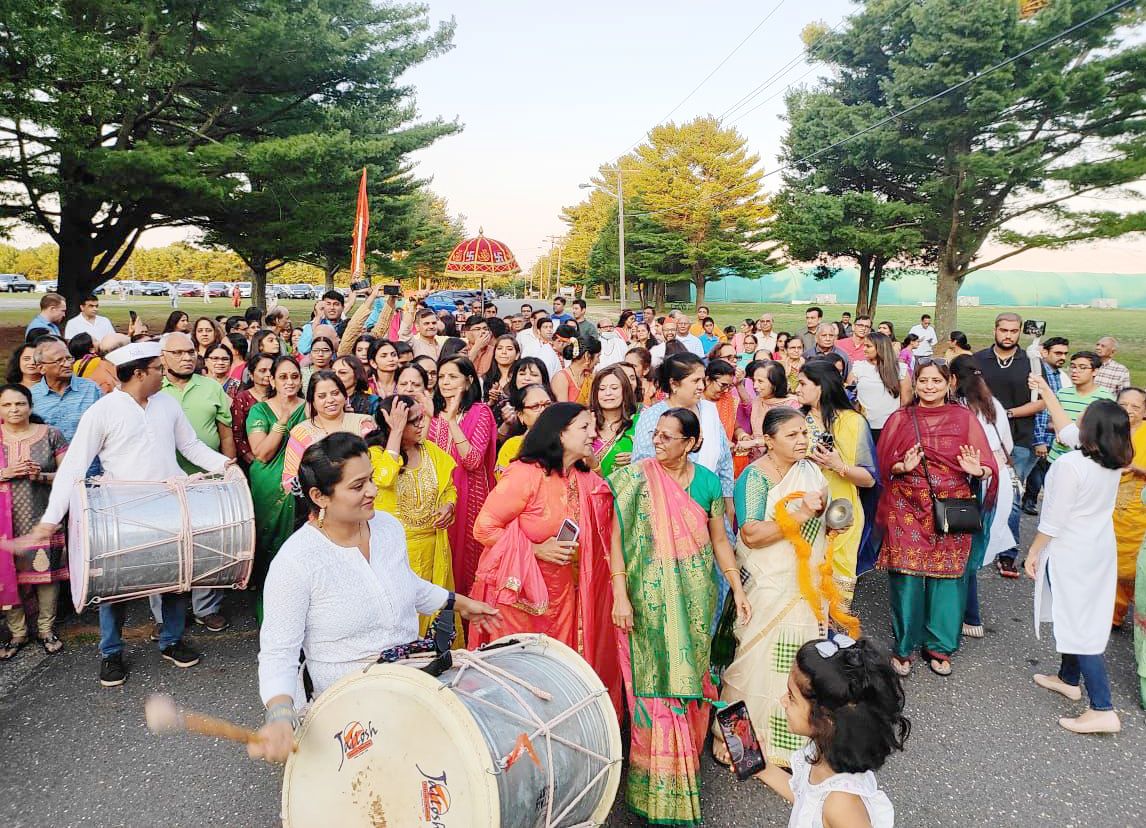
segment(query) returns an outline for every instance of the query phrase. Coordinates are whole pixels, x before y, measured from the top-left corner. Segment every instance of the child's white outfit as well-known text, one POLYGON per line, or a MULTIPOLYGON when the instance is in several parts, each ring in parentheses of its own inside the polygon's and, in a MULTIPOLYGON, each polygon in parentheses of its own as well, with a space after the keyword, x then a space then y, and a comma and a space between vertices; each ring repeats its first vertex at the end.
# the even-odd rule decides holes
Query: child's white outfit
POLYGON ((889 798, 879 787, 874 772, 854 773, 837 773, 818 785, 810 783, 809 776, 815 748, 810 744, 802 750, 793 752, 791 756, 792 768, 791 788, 794 795, 794 803, 788 828, 823 828, 822 813, 825 801, 830 793, 837 791, 853 794, 862 798, 873 828, 894 828, 894 808, 889 798))

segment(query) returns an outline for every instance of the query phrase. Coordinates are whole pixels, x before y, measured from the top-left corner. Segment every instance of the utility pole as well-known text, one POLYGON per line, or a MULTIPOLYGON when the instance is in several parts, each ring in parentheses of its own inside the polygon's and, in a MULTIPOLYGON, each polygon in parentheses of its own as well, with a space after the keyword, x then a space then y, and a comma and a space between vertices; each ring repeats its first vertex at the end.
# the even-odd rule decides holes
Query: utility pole
MULTIPOLYGON (((556 284, 556 288, 554 291, 554 295, 560 294, 562 256, 564 247, 555 245, 557 242, 562 240, 563 236, 552 235, 547 237, 551 244, 549 256, 550 260, 555 246, 557 251, 556 284)), ((553 283, 551 280, 550 287, 553 287, 553 283)))
POLYGON ((622 170, 618 165, 616 169, 617 175, 618 220, 619 250, 619 285, 620 289, 619 306, 621 311, 625 311, 626 299, 625 245, 624 197, 623 193, 622 170))

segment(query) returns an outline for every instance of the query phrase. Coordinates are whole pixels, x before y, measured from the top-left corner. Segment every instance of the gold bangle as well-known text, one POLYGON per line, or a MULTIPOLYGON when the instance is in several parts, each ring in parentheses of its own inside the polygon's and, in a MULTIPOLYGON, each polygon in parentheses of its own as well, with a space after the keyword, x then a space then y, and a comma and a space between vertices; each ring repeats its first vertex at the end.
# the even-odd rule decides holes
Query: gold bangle
POLYGON ((738 568, 734 567, 729 567, 731 568, 726 568, 722 570, 722 574, 726 574, 730 572, 739 572, 738 568))
POLYGON ((627 572, 623 570, 611 572, 610 577, 627 576, 627 572))

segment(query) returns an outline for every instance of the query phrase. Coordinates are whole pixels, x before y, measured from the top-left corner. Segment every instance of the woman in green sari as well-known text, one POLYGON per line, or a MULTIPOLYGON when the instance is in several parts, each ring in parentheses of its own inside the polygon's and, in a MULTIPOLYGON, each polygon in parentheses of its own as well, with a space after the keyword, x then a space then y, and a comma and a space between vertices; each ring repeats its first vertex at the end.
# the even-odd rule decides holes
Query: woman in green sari
POLYGON ((597 434, 593 444, 593 453, 600 475, 606 477, 616 469, 629 464, 633 445, 633 435, 638 407, 637 396, 627 372, 618 365, 614 365, 598 372, 593 380, 590 391, 590 409, 595 418, 597 434))
MULTIPOLYGON (((298 364, 292 356, 284 355, 276 358, 273 365, 271 390, 265 400, 254 405, 247 416, 246 428, 254 460, 249 467, 249 479, 256 520, 257 543, 251 582, 255 588, 261 589, 271 561, 281 545, 294 532, 295 498, 282 486, 283 468, 288 436, 291 430, 305 419, 305 404, 300 395, 302 376, 298 364)), ((261 617, 261 602, 258 609, 261 617)))
MULTIPOLYGON (((653 431, 654 456, 617 470, 607 479, 616 503, 609 564, 622 675, 631 721, 630 765, 627 780, 626 803, 634 811, 655 825, 701 825, 699 767, 709 712, 705 704, 717 698, 709 667, 711 640, 710 623, 717 602, 713 559, 727 575, 736 576, 735 558, 724 529, 724 499, 717 475, 687 458, 701 443, 700 422, 693 412, 679 408, 663 413, 653 431)), ((741 623, 748 623, 752 611, 738 577, 728 578, 741 623)))

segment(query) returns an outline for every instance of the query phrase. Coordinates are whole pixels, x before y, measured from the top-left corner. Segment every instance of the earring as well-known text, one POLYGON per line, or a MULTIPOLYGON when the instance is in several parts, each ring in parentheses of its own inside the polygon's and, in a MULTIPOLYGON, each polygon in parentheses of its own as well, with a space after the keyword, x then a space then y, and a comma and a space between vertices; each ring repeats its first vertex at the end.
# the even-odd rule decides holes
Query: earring
POLYGON ((318 514, 317 523, 318 528, 322 528, 324 524, 325 517, 326 511, 325 507, 321 507, 318 514))

